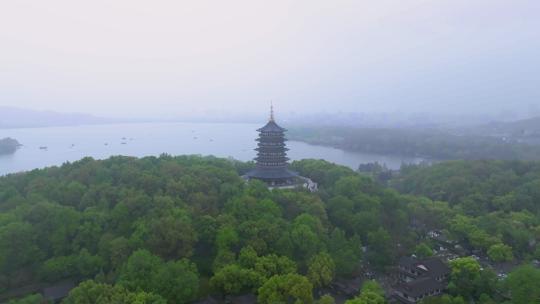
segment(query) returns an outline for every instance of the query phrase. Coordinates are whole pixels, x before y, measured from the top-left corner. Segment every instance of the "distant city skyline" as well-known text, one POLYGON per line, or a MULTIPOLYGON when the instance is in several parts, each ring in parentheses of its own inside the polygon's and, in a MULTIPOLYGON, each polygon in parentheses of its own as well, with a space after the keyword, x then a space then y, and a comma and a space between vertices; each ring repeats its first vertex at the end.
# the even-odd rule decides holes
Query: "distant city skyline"
MULTIPOLYGON (((532 118, 540 118, 540 113, 536 112, 514 113, 510 112, 500 113, 496 115, 485 114, 420 113, 384 112, 370 113, 340 112, 320 112, 316 113, 284 112, 278 109, 276 113, 276 120, 288 126, 340 126, 363 127, 381 127, 385 128, 404 127, 445 127, 476 126, 494 122, 509 122, 532 118)), ((199 115, 188 114, 174 117, 153 117, 149 116, 133 117, 108 117, 79 112, 67 112, 46 110, 40 111, 0 105, 0 128, 13 128, 59 126, 98 124, 135 123, 148 122, 190 122, 213 123, 250 123, 259 124, 268 120, 269 112, 262 109, 256 113, 252 114, 240 111, 227 113, 219 112, 210 112, 199 115)))
POLYGON ((19 0, 0 3, 0 105, 42 110, 86 113, 104 117, 169 119, 191 117, 245 115, 264 116, 272 99, 280 115, 314 115, 322 113, 393 113, 397 114, 430 113, 437 115, 474 115, 521 117, 538 115, 540 102, 540 17, 540 2, 531 0, 487 0, 335 1, 329 6, 329 1, 225 1, 154 1, 130 0, 81 2, 68 0, 19 0))

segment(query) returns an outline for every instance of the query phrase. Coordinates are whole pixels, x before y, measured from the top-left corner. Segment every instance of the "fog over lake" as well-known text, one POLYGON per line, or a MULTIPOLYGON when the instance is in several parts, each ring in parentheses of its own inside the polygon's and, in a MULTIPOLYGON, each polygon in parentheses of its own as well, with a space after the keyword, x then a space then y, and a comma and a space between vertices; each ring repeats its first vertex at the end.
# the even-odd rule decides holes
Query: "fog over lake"
MULTIPOLYGON (((9 136, 18 140, 23 145, 14 155, 0 155, 0 175, 61 164, 68 161, 72 162, 88 156, 98 159, 103 159, 115 155, 124 155, 141 157, 148 156, 157 156, 163 153, 174 155, 187 154, 213 155, 219 157, 231 157, 244 161, 252 160, 255 156, 255 151, 257 134, 256 130, 263 124, 178 123, 138 123, 136 124, 92 125, 61 127, 8 129, 0 130, 0 138, 9 136)), ((356 169, 360 163, 379 161, 386 164, 389 168, 398 169, 402 162, 419 162, 421 159, 350 152, 328 147, 316 146, 296 141, 288 141, 289 157, 293 160, 309 158, 322 159, 356 169)))

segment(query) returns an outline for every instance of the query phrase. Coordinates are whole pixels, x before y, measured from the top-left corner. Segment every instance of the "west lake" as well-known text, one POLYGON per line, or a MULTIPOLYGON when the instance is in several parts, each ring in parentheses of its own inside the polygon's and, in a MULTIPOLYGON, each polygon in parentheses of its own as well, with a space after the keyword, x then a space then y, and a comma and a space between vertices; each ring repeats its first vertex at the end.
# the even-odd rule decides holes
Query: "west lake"
MULTIPOLYGON (((130 123, 124 124, 90 125, 58 127, 9 129, 0 129, 0 138, 9 137, 17 139, 23 146, 13 154, 0 156, 0 175, 57 165, 78 160, 87 156, 97 159, 103 159, 115 155, 124 155, 140 157, 155 156, 165 153, 172 155, 189 154, 212 155, 219 157, 230 157, 244 161, 254 159, 257 133, 256 129, 262 125, 250 124, 212 123, 130 123)), ((293 160, 309 158, 322 159, 356 169, 360 163, 376 162, 385 163, 389 168, 396 169, 403 163, 419 163, 421 159, 351 152, 329 147, 317 146, 295 141, 288 141, 289 157, 293 160)))

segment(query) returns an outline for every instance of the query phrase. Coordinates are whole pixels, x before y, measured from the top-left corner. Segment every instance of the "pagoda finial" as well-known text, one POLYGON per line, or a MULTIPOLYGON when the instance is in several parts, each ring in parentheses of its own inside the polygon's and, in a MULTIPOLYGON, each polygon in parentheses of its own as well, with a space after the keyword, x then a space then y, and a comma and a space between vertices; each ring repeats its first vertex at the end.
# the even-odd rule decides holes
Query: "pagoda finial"
POLYGON ((273 103, 271 100, 270 113, 270 121, 274 121, 274 112, 273 107, 273 103))

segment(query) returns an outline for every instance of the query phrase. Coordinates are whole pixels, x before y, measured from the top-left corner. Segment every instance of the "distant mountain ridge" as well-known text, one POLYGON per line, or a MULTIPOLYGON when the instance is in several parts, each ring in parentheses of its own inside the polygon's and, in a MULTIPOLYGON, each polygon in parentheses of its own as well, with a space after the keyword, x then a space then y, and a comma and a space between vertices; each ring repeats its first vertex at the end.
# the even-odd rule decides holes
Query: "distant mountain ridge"
POLYGON ((98 124, 115 122, 116 120, 94 116, 93 115, 77 113, 62 113, 51 111, 38 111, 5 106, 0 106, 0 128, 44 127, 55 126, 64 126, 88 124, 98 124))

